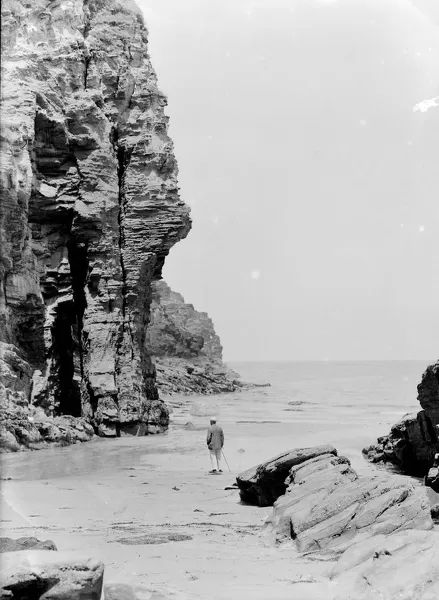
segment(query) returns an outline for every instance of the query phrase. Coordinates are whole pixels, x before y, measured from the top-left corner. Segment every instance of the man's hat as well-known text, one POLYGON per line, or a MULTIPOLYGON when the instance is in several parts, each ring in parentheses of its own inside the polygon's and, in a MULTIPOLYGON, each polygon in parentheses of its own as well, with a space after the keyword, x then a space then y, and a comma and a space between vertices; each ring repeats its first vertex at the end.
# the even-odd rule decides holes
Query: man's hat
POLYGON ((210 421, 212 421, 216 422, 217 420, 218 419, 214 416, 212 416, 211 418, 210 416, 210 421))

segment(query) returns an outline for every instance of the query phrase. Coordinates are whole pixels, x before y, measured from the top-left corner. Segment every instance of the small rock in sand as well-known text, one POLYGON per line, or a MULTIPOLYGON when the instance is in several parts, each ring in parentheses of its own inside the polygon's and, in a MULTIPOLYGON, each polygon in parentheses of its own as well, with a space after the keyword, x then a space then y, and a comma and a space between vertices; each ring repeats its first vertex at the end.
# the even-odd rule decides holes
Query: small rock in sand
POLYGON ((18 551, 33 549, 36 550, 57 550, 56 546, 52 540, 48 540, 42 541, 34 537, 22 537, 14 540, 13 538, 4 537, 0 539, 0 553, 18 551))
POLYGON ((43 590, 44 596, 58 600, 77 600, 100 598, 102 590, 104 570, 104 565, 98 561, 91 558, 82 556, 74 552, 57 552, 46 550, 24 550, 3 553, 1 563, 1 595, 4 591, 12 593, 12 598, 21 598, 36 599, 42 597, 38 590, 43 590))

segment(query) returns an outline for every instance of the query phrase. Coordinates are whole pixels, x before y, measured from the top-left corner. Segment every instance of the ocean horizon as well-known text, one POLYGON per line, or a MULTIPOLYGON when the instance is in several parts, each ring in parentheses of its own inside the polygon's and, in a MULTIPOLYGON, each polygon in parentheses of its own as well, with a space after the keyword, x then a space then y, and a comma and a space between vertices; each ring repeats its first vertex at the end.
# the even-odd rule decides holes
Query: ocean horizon
POLYGON ((417 387, 426 368, 432 361, 409 360, 369 361, 355 361, 240 361, 228 362, 227 365, 238 373, 243 380, 259 384, 270 383, 269 387, 259 389, 259 395, 263 393, 268 406, 275 401, 284 400, 286 404, 294 401, 296 409, 302 404, 304 409, 307 404, 324 404, 325 408, 342 406, 362 412, 370 407, 379 408, 383 414, 393 414, 395 422, 407 412, 413 412, 420 409, 417 399, 417 387))

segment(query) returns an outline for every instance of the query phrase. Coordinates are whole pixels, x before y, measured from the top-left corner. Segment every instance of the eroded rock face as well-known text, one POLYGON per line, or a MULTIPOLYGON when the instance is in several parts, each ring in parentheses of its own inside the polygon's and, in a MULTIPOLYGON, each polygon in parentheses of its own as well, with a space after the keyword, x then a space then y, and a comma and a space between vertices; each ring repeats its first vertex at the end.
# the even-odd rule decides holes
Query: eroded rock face
POLYGON ((364 449, 363 452, 371 462, 387 462, 395 465, 407 473, 419 475, 425 475, 433 462, 434 456, 439 450, 439 361, 427 368, 418 387, 418 397, 422 410, 416 414, 407 414, 396 424, 392 427, 389 434, 378 439, 377 444, 364 449))
POLYGON ((352 469, 347 458, 324 453, 292 466, 286 481, 286 493, 275 502, 272 515, 267 521, 267 528, 273 532, 277 542, 293 541, 299 552, 331 551, 342 552, 354 542, 359 542, 378 535, 387 535, 407 529, 428 530, 433 528, 429 503, 423 487, 412 483, 408 478, 383 472, 373 474, 359 475, 352 469))
POLYGON ((113 435, 126 428, 149 433, 165 429, 169 415, 154 383, 155 370, 144 341, 151 297, 151 282, 160 277, 164 260, 172 245, 187 234, 190 228, 189 209, 178 197, 177 170, 172 143, 167 134, 166 99, 157 87, 157 79, 147 54, 147 33, 138 8, 128 0, 72 0, 68 2, 50 1, 5 0, 2 4, 2 103, 0 243, 0 341, 4 343, 1 396, 2 411, 12 404, 25 408, 29 401, 50 415, 83 416, 94 424, 100 434, 113 435))
POLYGON ((160 392, 164 394, 220 393, 234 391, 242 386, 238 380, 239 375, 224 365, 222 361, 222 347, 212 321, 206 313, 196 311, 193 305, 186 303, 181 295, 172 291, 164 281, 153 281, 152 286, 152 297, 150 322, 146 331, 145 344, 152 357, 157 372, 156 383, 160 392))

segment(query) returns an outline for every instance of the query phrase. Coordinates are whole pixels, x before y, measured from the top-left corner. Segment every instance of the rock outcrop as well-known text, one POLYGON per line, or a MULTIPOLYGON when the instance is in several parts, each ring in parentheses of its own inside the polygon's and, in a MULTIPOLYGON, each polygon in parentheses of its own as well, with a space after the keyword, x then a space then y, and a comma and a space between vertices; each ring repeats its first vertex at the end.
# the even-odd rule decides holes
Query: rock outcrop
MULTIPOLYGON (((425 489, 411 478, 382 471, 371 474, 358 475, 352 468, 348 459, 339 455, 333 446, 318 446, 311 448, 290 450, 240 475, 237 480, 242 498, 253 504, 265 505, 274 500, 273 510, 265 524, 265 531, 275 544, 287 543, 303 554, 305 560, 327 562, 328 569, 324 577, 309 580, 306 589, 306 598, 330 598, 334 600, 392 600, 398 598, 414 600, 428 600, 439 597, 438 581, 439 533, 434 527, 438 512, 436 507, 430 508, 425 489)), ((298 582, 294 582, 293 597, 302 597, 298 582)))
POLYGON ((25 407, 15 406, 12 402, 9 407, 0 411, 1 418, 0 427, 0 452, 12 452, 26 449, 37 450, 52 446, 63 446, 91 440, 95 435, 93 427, 85 418, 66 415, 57 417, 48 417, 41 408, 36 408, 32 406, 25 407))
POLYGON ((382 534, 386 535, 406 529, 428 530, 433 527, 430 512, 430 505, 423 488, 414 484, 406 478, 381 472, 371 475, 359 475, 351 468, 348 459, 330 454, 324 454, 292 467, 287 482, 287 492, 275 502, 272 515, 266 523, 273 530, 277 543, 293 540, 299 552, 306 552, 326 550, 341 551, 356 541, 382 534))
POLYGON ((272 506, 276 500, 286 492, 288 484, 287 479, 292 467, 321 456, 337 456, 337 451, 332 445, 323 445, 309 448, 294 449, 280 454, 261 464, 251 468, 239 475, 236 480, 240 493, 241 500, 247 503, 262 506, 272 506))
POLYGON ((433 528, 429 502, 423 488, 404 477, 381 472, 370 475, 358 475, 352 468, 348 459, 338 455, 336 449, 331 446, 318 446, 313 448, 292 450, 240 475, 237 479, 242 499, 257 505, 267 505, 274 502, 272 515, 266 520, 266 530, 272 534, 276 543, 293 542, 299 552, 334 552, 339 555, 355 542, 364 541, 374 536, 385 535, 409 529, 428 530, 433 528))
POLYGON ((362 451, 370 461, 376 463, 389 463, 395 465, 404 472, 422 476, 426 474, 432 463, 435 455, 439 450, 439 361, 427 368, 418 387, 418 400, 422 409, 416 414, 407 414, 396 424, 392 428, 388 435, 378 438, 377 443, 366 448, 362 451))
POLYGON ((42 600, 100 600, 103 586, 104 565, 96 560, 86 557, 81 557, 73 552, 56 552, 48 550, 25 550, 2 553, 1 563, 0 580, 2 598, 42 600))
POLYGON ((146 347, 151 356, 156 369, 156 384, 161 394, 200 394, 230 392, 240 388, 239 375, 224 365, 222 361, 222 347, 212 321, 206 313, 196 311, 193 305, 186 303, 181 295, 171 290, 172 289, 162 280, 152 282, 151 315, 145 338, 146 347))
POLYGON ((157 80, 148 55, 147 33, 140 11, 131 0, 95 0, 49 1, 5 0, 2 4, 2 101, 0 243, 0 339, 3 349, 0 395, 1 416, 8 416, 11 405, 20 407, 24 419, 30 403, 50 416, 84 417, 100 435, 117 435, 123 430, 141 433, 163 431, 168 422, 168 412, 157 391, 154 368, 145 339, 151 298, 151 282, 161 278, 162 266, 171 246, 187 235, 190 228, 189 210, 178 195, 176 159, 167 132, 166 99, 157 86, 157 80))

